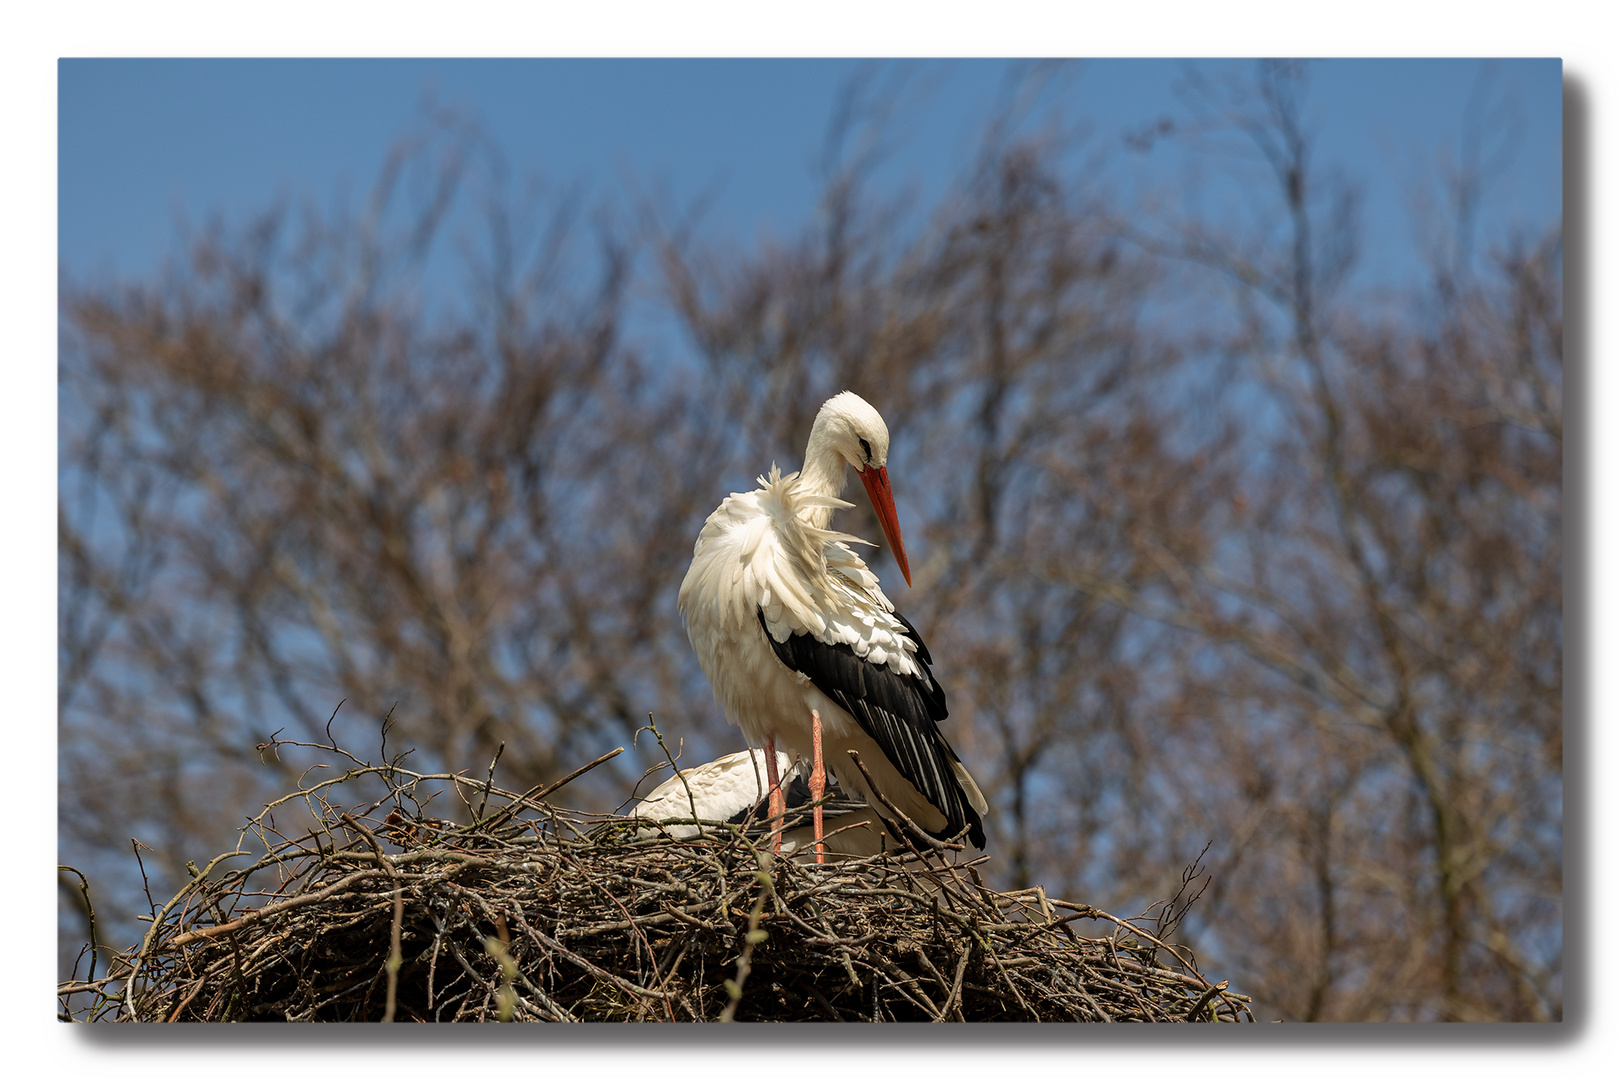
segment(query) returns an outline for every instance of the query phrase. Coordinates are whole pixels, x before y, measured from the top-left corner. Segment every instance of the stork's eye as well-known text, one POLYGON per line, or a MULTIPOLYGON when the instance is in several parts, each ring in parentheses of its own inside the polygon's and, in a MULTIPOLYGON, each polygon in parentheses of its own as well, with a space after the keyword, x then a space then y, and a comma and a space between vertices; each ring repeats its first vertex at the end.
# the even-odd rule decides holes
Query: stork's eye
POLYGON ((860 438, 858 440, 863 452, 865 461, 871 462, 871 447, 867 440, 860 438))

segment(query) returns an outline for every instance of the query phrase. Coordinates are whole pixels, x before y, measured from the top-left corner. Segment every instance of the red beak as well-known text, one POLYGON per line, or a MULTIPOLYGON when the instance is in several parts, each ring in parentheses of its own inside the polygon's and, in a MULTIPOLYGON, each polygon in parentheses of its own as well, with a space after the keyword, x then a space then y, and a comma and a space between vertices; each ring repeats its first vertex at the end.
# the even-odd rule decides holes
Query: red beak
POLYGON ((868 494, 885 536, 901 572, 909 587, 911 583, 909 568, 899 528, 895 506, 886 467, 863 469, 858 472, 868 494))

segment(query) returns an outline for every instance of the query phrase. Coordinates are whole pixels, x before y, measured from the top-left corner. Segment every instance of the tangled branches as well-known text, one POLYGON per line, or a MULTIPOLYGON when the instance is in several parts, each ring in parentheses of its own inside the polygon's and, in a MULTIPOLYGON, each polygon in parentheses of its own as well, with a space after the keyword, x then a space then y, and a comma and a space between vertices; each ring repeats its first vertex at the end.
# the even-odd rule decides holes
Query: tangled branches
POLYGON ((462 774, 426 774, 362 762, 333 745, 319 748, 347 759, 345 771, 272 802, 244 831, 240 847, 215 859, 158 911, 142 944, 116 957, 107 973, 59 986, 63 1020, 141 1021, 842 1020, 1238 1021, 1252 1019, 1246 998, 1202 977, 1189 955, 1143 927, 1085 905, 1049 899, 1041 888, 999 894, 983 886, 973 862, 949 865, 910 849, 818 867, 773 859, 761 829, 720 825, 685 840, 622 819, 573 813, 546 800, 567 781, 619 752, 614 751, 549 787, 519 794, 462 774), (424 806, 447 789, 461 798, 472 825, 430 818, 424 806), (289 839, 274 816, 309 810, 311 822, 289 839), (1073 924, 1099 920, 1110 932, 1082 938, 1073 924), (375 798, 341 802, 370 787, 375 798))

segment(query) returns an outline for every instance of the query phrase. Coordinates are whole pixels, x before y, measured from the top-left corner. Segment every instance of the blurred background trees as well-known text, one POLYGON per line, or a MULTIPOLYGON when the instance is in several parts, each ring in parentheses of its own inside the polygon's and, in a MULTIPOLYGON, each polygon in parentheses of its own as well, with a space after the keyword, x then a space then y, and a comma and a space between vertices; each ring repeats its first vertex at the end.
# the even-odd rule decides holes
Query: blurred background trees
MULTIPOLYGON (((1478 244, 1477 205, 1490 154, 1462 155, 1428 216, 1433 281, 1420 295, 1385 296, 1349 284, 1362 243, 1355 188, 1313 160, 1305 68, 1263 63, 1240 79, 1187 76, 1184 117, 1141 138, 1179 140, 1244 173, 1253 215, 1209 217, 1117 196, 1074 161, 1075 134, 1028 123, 1018 93, 984 136, 971 170, 925 213, 881 197, 868 180, 884 135, 881 101, 856 86, 833 136, 814 223, 793 241, 747 247, 706 237, 701 217, 645 198, 628 214, 516 196, 499 150, 469 120, 434 116, 386 162, 371 198, 354 217, 274 209, 246 231, 207 230, 163 278, 113 285, 62 284, 60 654, 62 859, 92 874, 103 936, 128 945, 148 904, 128 844, 136 836, 155 894, 183 876, 186 862, 231 846, 237 822, 296 779, 301 763, 255 749, 271 736, 372 746, 389 716, 388 744, 435 768, 483 770, 501 743, 507 783, 538 784, 630 739, 651 712, 693 763, 741 745, 719 716, 681 629, 673 599, 703 517, 775 460, 794 468, 820 401, 847 387, 874 402, 892 426, 892 469, 917 587, 891 594, 927 637, 953 704, 949 736, 992 800, 989 878, 1123 911, 1169 895, 1202 850, 1211 884, 1178 933, 1270 1017, 1325 1020, 1559 1018, 1562 1009, 1561 222, 1493 249, 1478 244), (465 258, 464 288, 444 296, 424 270, 448 246, 465 258), (450 226, 470 203, 481 232, 450 226)), ((580 790, 610 811, 654 758, 645 752, 580 790)), ((76 884, 63 886, 65 955, 85 938, 76 884)), ((864 504, 840 527, 879 536, 864 504)))

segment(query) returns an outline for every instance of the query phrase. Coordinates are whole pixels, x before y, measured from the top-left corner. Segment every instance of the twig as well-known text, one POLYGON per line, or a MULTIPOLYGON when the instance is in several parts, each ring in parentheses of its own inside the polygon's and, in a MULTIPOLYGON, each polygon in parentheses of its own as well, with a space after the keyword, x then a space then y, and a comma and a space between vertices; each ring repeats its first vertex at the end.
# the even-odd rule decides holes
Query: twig
POLYGON ((744 947, 737 961, 735 979, 727 979, 724 984, 729 1000, 719 1019, 723 1022, 733 1022, 741 998, 743 988, 751 968, 751 958, 755 945, 767 939, 767 933, 758 927, 766 898, 773 890, 772 876, 768 869, 760 869, 756 880, 760 887, 760 894, 751 908, 744 940, 744 947))
POLYGON ((475 820, 482 820, 489 795, 493 787, 493 774, 505 748, 504 739, 499 745, 491 761, 487 771, 485 787, 478 809, 474 815, 475 820))

